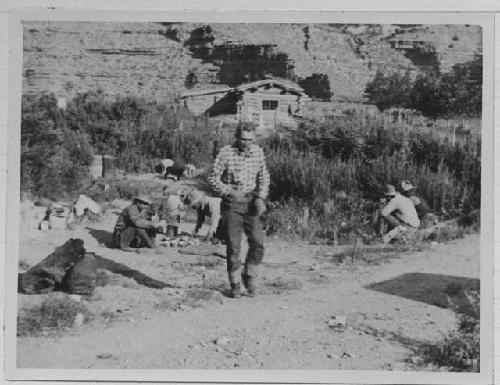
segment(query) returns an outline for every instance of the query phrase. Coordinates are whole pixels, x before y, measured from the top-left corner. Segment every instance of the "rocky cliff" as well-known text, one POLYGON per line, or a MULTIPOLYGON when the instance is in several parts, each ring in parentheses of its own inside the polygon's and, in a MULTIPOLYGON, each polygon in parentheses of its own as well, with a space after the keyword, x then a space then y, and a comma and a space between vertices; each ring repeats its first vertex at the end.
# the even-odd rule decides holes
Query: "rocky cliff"
MULTIPOLYGON (((132 95, 168 103, 187 88, 202 89, 220 86, 221 61, 194 54, 188 43, 194 30, 203 25, 190 23, 30 22, 24 24, 23 93, 53 92, 59 97, 70 98, 76 94, 100 88, 110 95, 132 95)), ((211 24, 211 47, 259 46, 270 47, 287 56, 293 76, 303 78, 319 72, 328 76, 335 99, 360 101, 367 82, 371 80, 377 71, 409 71, 413 74, 430 66, 438 66, 443 71, 447 71, 455 64, 470 60, 474 54, 481 51, 481 30, 478 26, 458 25, 419 25, 407 26, 385 25, 298 24, 211 24)))

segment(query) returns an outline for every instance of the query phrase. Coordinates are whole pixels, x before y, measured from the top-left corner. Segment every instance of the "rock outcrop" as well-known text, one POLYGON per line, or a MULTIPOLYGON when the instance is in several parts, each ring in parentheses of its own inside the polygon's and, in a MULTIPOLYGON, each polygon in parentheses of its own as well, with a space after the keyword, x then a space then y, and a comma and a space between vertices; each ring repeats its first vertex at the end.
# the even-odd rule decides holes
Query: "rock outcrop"
MULTIPOLYGON (((24 26, 24 48, 23 93, 54 92, 58 97, 70 98, 77 94, 101 88, 109 95, 132 95, 168 103, 187 89, 205 89, 219 86, 220 62, 195 58, 186 43, 192 31, 203 25, 194 23, 26 22, 24 26)), ((449 71, 454 64, 471 60, 476 52, 481 52, 481 31, 479 27, 466 25, 413 25, 409 26, 389 25, 299 24, 229 24, 211 24, 213 38, 212 45, 250 45, 275 46, 277 50, 288 56, 294 75, 302 78, 318 73, 328 75, 336 100, 359 101, 367 84, 378 71, 409 71, 413 74, 436 62, 442 71, 449 71), (408 48, 412 41, 430 48, 432 61, 420 56, 419 50, 408 48)))

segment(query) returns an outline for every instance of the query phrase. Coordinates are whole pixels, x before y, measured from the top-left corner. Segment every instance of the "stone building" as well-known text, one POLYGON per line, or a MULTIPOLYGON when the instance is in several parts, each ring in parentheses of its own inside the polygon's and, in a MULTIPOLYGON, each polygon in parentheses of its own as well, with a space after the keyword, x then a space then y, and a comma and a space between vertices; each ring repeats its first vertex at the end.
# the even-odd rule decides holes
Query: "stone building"
POLYGON ((240 85, 233 88, 221 88, 183 93, 179 99, 180 103, 197 115, 204 114, 210 117, 232 117, 237 121, 254 122, 261 128, 275 128, 278 124, 295 125, 295 119, 302 116, 305 104, 311 100, 300 86, 288 80, 275 78, 266 79, 240 85))

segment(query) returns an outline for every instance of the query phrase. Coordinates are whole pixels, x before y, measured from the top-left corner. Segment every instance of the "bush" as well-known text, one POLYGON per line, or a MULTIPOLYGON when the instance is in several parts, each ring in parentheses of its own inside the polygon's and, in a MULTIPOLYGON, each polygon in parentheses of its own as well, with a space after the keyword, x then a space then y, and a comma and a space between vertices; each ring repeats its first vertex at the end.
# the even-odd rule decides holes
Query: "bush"
MULTIPOLYGON (((397 128, 385 130, 380 122, 358 120, 355 115, 322 121, 303 120, 297 130, 278 133, 259 141, 266 153, 268 167, 271 175, 270 200, 279 203, 278 209, 270 213, 270 231, 288 227, 298 228, 297 234, 311 239, 323 237, 329 239, 342 222, 349 223, 348 227, 359 227, 369 220, 374 201, 378 199, 387 182, 398 186, 402 179, 408 179, 418 186, 418 192, 430 205, 434 212, 446 217, 452 217, 479 208, 481 175, 480 138, 468 138, 466 142, 453 145, 432 132, 412 131, 397 128), (305 233, 295 224, 302 219, 294 214, 306 207, 309 211, 311 220, 305 233), (323 213, 323 204, 330 201, 334 204, 336 216, 328 216, 323 213), (336 196, 348 196, 348 203, 336 196)), ((67 110, 58 110, 54 96, 46 96, 36 99, 27 98, 23 101, 22 152, 22 190, 33 194, 55 198, 64 194, 83 192, 98 201, 108 201, 117 197, 130 198, 142 192, 151 193, 159 190, 157 184, 148 184, 143 180, 101 181, 110 185, 106 192, 97 185, 88 186, 87 171, 93 153, 104 153, 117 156, 117 166, 129 172, 137 173, 152 172, 161 159, 170 158, 180 165, 189 162, 199 166, 211 166, 215 147, 219 148, 233 141, 231 125, 216 131, 216 123, 205 117, 194 117, 186 109, 146 103, 141 99, 131 97, 111 99, 101 92, 91 92, 79 96, 69 103, 67 110)))
POLYGON ((58 293, 54 293, 47 296, 42 302, 40 306, 22 310, 19 313, 17 319, 17 336, 25 336, 34 335, 46 330, 59 330, 72 327, 78 314, 82 314, 87 320, 90 313, 86 307, 81 303, 76 302, 64 294, 58 293))
MULTIPOLYGON (((432 118, 462 115, 475 117, 481 115, 482 107, 482 55, 476 55, 471 61, 453 66, 451 72, 445 73, 439 72, 435 67, 421 73, 412 82, 408 73, 404 74, 395 73, 388 75, 378 71, 373 80, 367 84, 365 91, 367 98, 381 110, 393 107, 411 108, 419 111, 424 115, 432 118)), ((429 51, 430 58, 436 52, 429 51)))
POLYGON ((92 149, 85 134, 68 128, 64 119, 64 112, 57 107, 57 101, 53 95, 44 95, 38 98, 24 97, 22 105, 21 142, 21 188, 23 192, 28 192, 41 197, 55 198, 66 195, 79 189, 89 181, 88 168, 92 159, 92 149))
MULTIPOLYGON (((307 205, 314 215, 318 215, 323 203, 331 200, 341 191, 351 198, 350 205, 335 205, 341 219, 356 217, 359 223, 366 220, 373 208, 373 202, 379 198, 386 184, 390 183, 398 187, 401 180, 408 179, 417 185, 419 194, 427 201, 435 212, 447 217, 452 217, 480 206, 480 161, 478 153, 471 145, 462 147, 440 142, 430 134, 408 134, 402 130, 382 130, 375 126, 365 133, 356 127, 354 121, 345 120, 342 128, 337 124, 309 122, 290 137, 272 136, 262 143, 266 151, 268 167, 271 175, 271 200, 281 202, 293 200, 292 205, 307 205)), ((291 219, 282 211, 277 211, 273 220, 289 223, 291 219)))
POLYGON ((479 294, 476 292, 465 293, 468 300, 467 305, 458 306, 454 306, 459 323, 457 330, 449 333, 445 336, 444 340, 441 344, 427 347, 424 351, 424 358, 426 362, 441 366, 449 367, 456 371, 472 371, 479 372, 480 364, 480 305, 479 294))

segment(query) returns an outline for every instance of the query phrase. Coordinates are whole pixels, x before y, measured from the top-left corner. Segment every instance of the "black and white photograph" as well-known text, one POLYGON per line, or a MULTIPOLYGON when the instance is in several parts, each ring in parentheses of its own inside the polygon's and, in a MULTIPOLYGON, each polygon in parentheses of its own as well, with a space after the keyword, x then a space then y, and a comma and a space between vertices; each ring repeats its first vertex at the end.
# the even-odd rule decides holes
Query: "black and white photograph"
POLYGON ((241 381, 254 375, 284 371, 323 372, 320 382, 335 378, 336 373, 397 373, 409 383, 425 378, 432 384, 451 376, 487 376, 492 355, 489 336, 491 307, 493 258, 492 225, 492 120, 486 118, 486 68, 491 69, 485 36, 488 19, 438 16, 361 18, 304 18, 291 21, 249 17, 247 22, 210 18, 154 17, 120 20, 79 17, 19 17, 19 24, 18 125, 10 126, 9 151, 16 150, 17 174, 9 178, 9 195, 18 214, 7 239, 12 286, 6 298, 14 302, 14 327, 5 332, 14 340, 15 370, 26 371, 78 369, 93 374, 103 370, 181 370, 220 371, 241 381))

